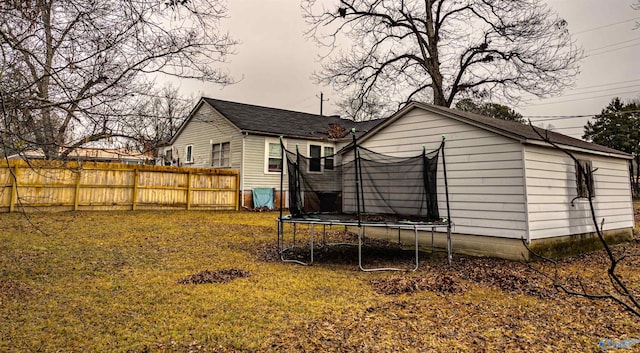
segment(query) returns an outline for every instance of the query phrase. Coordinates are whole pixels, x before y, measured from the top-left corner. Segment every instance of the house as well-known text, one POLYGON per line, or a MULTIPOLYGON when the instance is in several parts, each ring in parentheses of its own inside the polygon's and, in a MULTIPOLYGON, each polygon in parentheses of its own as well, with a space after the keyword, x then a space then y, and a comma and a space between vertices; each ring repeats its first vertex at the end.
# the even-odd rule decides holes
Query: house
MULTIPOLYGON (((398 156, 412 156, 419 152, 423 145, 428 149, 437 147, 445 135, 446 143, 444 150, 446 166, 451 218, 455 225, 453 229, 453 248, 455 252, 519 259, 531 257, 521 239, 525 240, 532 249, 551 256, 588 250, 597 246, 586 190, 586 183, 591 183, 595 194, 592 200, 598 222, 603 222, 604 235, 611 242, 623 241, 631 238, 634 221, 628 164, 631 155, 609 148, 541 129, 536 129, 558 145, 574 154, 583 165, 596 170, 591 180, 585 180, 577 175, 575 162, 566 154, 543 141, 530 126, 422 103, 411 103, 383 122, 373 127, 358 140, 359 145, 380 153, 398 156)), ((438 204, 441 214, 446 214, 444 179, 441 156, 438 174, 438 204)), ((390 238, 397 239, 398 234, 389 234, 390 238)), ((421 240, 431 242, 430 235, 421 240)))
MULTIPOLYGON (((275 189, 274 197, 275 205, 279 205, 281 169, 283 165, 280 143, 281 135, 286 148, 293 151, 297 150, 304 155, 326 156, 334 154, 351 139, 349 132, 353 127, 361 134, 382 121, 355 122, 334 116, 324 116, 202 97, 167 145, 160 148, 159 155, 164 157, 165 164, 206 168, 231 168, 240 171, 241 206, 252 207, 252 190, 257 189, 275 189)), ((283 186, 286 201, 287 180, 285 178, 283 186)), ((327 167, 323 165, 318 172, 327 167)))
MULTIPOLYGON (((122 164, 151 164, 155 163, 155 159, 152 153, 144 153, 136 152, 126 149, 108 148, 79 147, 70 152, 66 159, 70 161, 87 162, 119 163, 122 164)), ((46 158, 42 150, 34 150, 8 156, 8 160, 28 159, 29 160, 42 160, 46 158)))

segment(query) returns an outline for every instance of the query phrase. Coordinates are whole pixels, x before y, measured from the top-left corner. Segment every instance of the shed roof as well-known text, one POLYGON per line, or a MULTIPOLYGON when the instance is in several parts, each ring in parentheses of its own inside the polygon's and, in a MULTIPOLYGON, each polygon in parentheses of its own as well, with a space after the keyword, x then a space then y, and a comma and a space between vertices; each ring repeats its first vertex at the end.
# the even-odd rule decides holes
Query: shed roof
POLYGON ((572 147, 589 152, 595 152, 601 154, 613 155, 619 157, 628 159, 632 156, 621 151, 604 146, 571 137, 555 132, 537 127, 533 127, 535 131, 527 124, 523 124, 516 122, 493 118, 440 106, 417 102, 413 102, 406 106, 382 123, 375 126, 361 138, 364 140, 373 135, 414 108, 419 108, 446 116, 510 138, 516 139, 523 143, 538 144, 545 144, 544 140, 538 134, 546 137, 552 142, 567 147, 572 147))
POLYGON ((337 116, 325 116, 274 108, 227 101, 203 97, 204 101, 209 104, 239 129, 246 132, 312 139, 338 139, 343 137, 330 136, 329 131, 332 124, 338 124, 345 129, 347 134, 352 128, 356 128, 356 136, 360 136, 373 127, 385 120, 383 119, 361 122, 341 118, 337 116))

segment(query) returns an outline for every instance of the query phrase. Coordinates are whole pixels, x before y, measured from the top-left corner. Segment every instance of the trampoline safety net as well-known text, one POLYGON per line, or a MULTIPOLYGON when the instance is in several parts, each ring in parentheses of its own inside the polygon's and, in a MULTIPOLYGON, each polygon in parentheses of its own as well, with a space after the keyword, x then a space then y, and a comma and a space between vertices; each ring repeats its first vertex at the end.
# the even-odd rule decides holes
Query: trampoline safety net
POLYGON ((314 214, 325 213, 357 214, 375 218, 376 215, 392 216, 396 219, 416 221, 440 221, 437 198, 437 178, 438 156, 445 143, 442 143, 436 150, 428 152, 423 149, 421 154, 410 157, 398 157, 377 153, 368 149, 355 145, 345 154, 344 163, 338 163, 340 156, 335 155, 303 157, 300 153, 286 150, 282 145, 287 164, 289 188, 289 209, 292 217, 308 217, 314 214))

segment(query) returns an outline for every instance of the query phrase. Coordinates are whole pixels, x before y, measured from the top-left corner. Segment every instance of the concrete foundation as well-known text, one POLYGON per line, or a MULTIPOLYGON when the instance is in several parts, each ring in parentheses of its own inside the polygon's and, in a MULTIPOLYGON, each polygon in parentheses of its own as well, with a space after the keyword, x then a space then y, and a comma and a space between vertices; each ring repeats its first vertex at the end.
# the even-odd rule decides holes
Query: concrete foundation
MULTIPOLYGON (((452 249, 455 254, 494 257, 520 261, 534 261, 538 259, 526 249, 521 239, 517 239, 452 233, 452 249)), ((546 257, 555 258, 593 251, 602 249, 602 245, 595 232, 574 235, 532 240, 529 246, 532 250, 546 257)), ((414 232, 410 230, 402 230, 371 227, 365 227, 364 232, 365 236, 383 240, 398 242, 407 247, 413 247, 414 242, 414 232)), ((434 231, 432 243, 432 232, 419 232, 419 247, 424 250, 429 250, 433 248, 441 250, 446 248, 446 233, 434 231)), ((608 230, 603 232, 606 241, 610 246, 632 240, 632 228, 622 228, 624 229, 608 230)), ((357 232, 357 228, 351 226, 348 230, 352 232, 357 232)))

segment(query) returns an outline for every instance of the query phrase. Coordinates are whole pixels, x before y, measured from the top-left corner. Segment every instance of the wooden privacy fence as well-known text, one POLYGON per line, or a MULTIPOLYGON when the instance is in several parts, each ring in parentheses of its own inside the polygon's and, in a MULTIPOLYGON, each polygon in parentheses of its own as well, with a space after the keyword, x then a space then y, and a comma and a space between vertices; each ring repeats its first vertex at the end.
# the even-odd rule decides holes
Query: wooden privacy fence
POLYGON ((62 163, 35 161, 28 163, 21 161, 0 162, 0 212, 9 212, 36 208, 62 210, 116 210, 163 209, 237 210, 239 206, 239 173, 233 170, 114 164, 89 162, 85 163, 68 162, 62 163))

